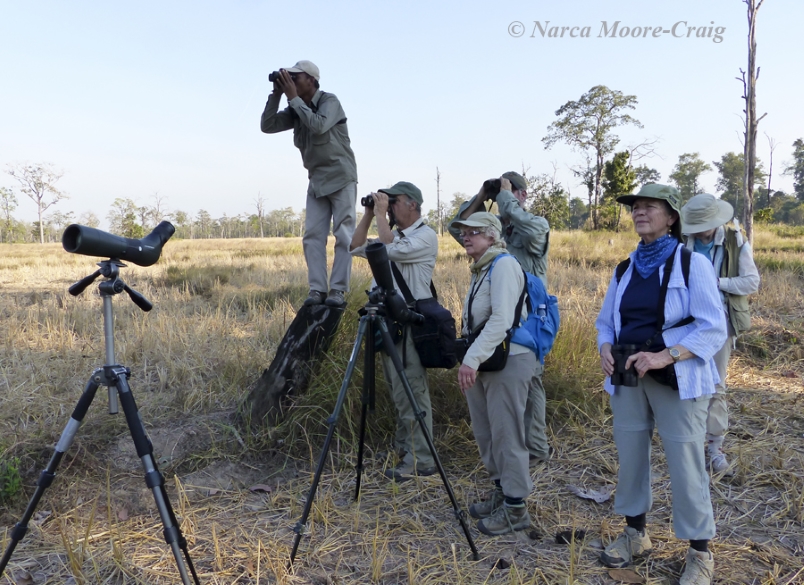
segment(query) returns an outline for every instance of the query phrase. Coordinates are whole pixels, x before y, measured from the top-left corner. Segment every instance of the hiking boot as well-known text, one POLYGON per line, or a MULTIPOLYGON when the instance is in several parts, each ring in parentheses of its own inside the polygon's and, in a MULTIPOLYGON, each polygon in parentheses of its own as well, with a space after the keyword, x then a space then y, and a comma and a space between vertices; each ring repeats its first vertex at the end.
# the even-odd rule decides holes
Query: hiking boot
POLYGON ((710 459, 710 463, 711 469, 714 474, 722 474, 725 476, 733 476, 734 472, 729 463, 725 454, 722 451, 710 459))
POLYGON ((534 468, 542 464, 547 464, 551 459, 553 455, 554 451, 553 447, 551 445, 546 456, 540 456, 529 454, 529 468, 534 468))
POLYGON ((424 477, 433 475, 436 471, 436 467, 426 467, 428 468, 418 467, 411 463, 406 463, 402 462, 396 468, 389 468, 385 470, 384 475, 390 479, 392 479, 397 482, 403 482, 411 479, 417 476, 424 477))
POLYGON ((491 516, 501 507, 504 502, 504 495, 501 488, 495 488, 490 495, 485 501, 474 503, 469 508, 469 513, 471 517, 478 519, 487 518, 491 516))
POLYGON ((505 534, 515 531, 525 529, 529 527, 531 523, 531 519, 526 505, 512 506, 503 503, 503 505, 498 507, 496 511, 493 515, 478 522, 477 527, 482 533, 493 536, 505 534))
POLYGON ((304 306, 308 306, 319 305, 323 303, 325 298, 325 293, 321 291, 317 291, 313 289, 310 289, 308 296, 303 303, 304 306))
POLYGON ((346 306, 345 293, 343 291, 332 289, 329 294, 326 298, 325 303, 328 306, 336 308, 341 308, 346 306))
POLYGON ((713 474, 722 474, 725 476, 733 476, 734 472, 730 465, 722 448, 724 437, 722 436, 707 435, 707 451, 710 461, 710 467, 713 474))
POLYGON ((710 585, 714 574, 714 562, 712 553, 710 551, 704 552, 700 552, 690 547, 686 554, 684 570, 679 581, 679 585, 710 585))
POLYGON ((639 531, 631 527, 626 527, 623 533, 620 534, 616 540, 608 545, 601 554, 601 560, 607 567, 614 568, 623 568, 630 564, 634 558, 644 556, 651 552, 652 548, 652 544, 649 538, 645 532, 640 533, 639 531))

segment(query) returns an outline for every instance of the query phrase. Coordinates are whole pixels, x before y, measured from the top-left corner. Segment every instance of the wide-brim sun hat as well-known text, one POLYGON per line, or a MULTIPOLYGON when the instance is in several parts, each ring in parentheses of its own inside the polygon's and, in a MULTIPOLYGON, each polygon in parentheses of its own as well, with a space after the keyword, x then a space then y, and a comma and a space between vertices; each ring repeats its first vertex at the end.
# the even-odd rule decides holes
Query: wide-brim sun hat
POLYGON ((705 232, 721 226, 733 219, 734 215, 734 210, 731 204, 710 194, 699 194, 692 197, 681 209, 682 234, 695 234, 705 232))

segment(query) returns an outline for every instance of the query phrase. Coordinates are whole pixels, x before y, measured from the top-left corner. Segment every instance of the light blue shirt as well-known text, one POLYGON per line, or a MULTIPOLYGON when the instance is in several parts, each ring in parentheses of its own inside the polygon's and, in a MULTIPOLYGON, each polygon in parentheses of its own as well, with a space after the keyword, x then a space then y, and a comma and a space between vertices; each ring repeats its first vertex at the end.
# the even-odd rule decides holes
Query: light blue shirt
MULTIPOLYGON (((689 289, 685 286, 680 257, 682 247, 678 246, 665 301, 665 328, 662 334, 666 347, 681 345, 693 353, 694 357, 678 362, 675 366, 681 399, 690 399, 715 393, 715 384, 720 381, 713 357, 727 339, 726 317, 717 287, 717 281, 711 262, 702 255, 693 253, 691 258, 689 280, 689 289), (690 315, 695 318, 694 322, 682 327, 668 328, 690 315)), ((632 261, 618 284, 613 275, 600 312, 596 321, 598 350, 606 342, 614 344, 621 330, 620 304, 634 269, 633 252, 631 256, 632 261)), ((608 376, 604 385, 607 392, 613 395, 615 389, 608 376)), ((660 282, 664 275, 660 268, 660 282)))

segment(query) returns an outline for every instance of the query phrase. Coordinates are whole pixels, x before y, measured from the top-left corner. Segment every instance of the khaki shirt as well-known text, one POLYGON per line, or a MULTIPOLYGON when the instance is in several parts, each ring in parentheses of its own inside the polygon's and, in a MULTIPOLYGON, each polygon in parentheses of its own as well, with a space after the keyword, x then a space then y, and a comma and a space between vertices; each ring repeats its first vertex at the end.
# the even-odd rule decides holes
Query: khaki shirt
MULTIPOLYGON (((393 242, 387 245, 387 252, 390 261, 395 263, 410 290, 413 297, 417 300, 427 299, 432 297, 430 285, 438 251, 438 238, 436 232, 423 222, 420 218, 409 227, 401 231, 397 229, 393 230, 394 238, 393 242)), ((352 256, 365 257, 366 246, 380 240, 376 239, 370 239, 363 245, 358 247, 351 251, 352 256)), ((402 292, 394 277, 394 285, 401 295, 402 292)))
MULTIPOLYGON (((549 224, 545 218, 533 214, 523 209, 511 191, 501 190, 497 196, 496 201, 503 227, 501 236, 506 243, 507 251, 516 257, 524 270, 539 277, 547 287, 547 263, 549 247, 549 224)), ((448 227, 450 234, 463 246, 463 241, 460 235, 460 227, 453 224, 461 215, 475 200, 476 196, 468 201, 463 203, 448 227)))
POLYGON ((261 118, 261 130, 265 133, 278 133, 292 128, 294 132, 294 143, 301 153, 304 167, 308 170, 309 185, 307 194, 316 197, 329 195, 341 189, 350 183, 357 181, 356 162, 350 143, 344 110, 336 96, 317 90, 309 106, 298 96, 288 102, 288 107, 278 113, 278 109, 282 93, 271 93, 261 118))
MULTIPOLYGON (((466 337, 469 333, 469 300, 473 293, 471 322, 473 331, 477 331, 485 323, 481 333, 468 349, 462 363, 476 370, 482 362, 491 357, 496 347, 504 340, 507 330, 511 328, 514 322, 514 314, 524 286, 524 276, 521 266, 514 257, 500 257, 495 264, 490 278, 487 278, 491 262, 477 274, 472 275, 469 291, 464 301, 462 320, 462 336, 466 337)), ((532 350, 515 343, 510 344, 510 355, 525 353, 532 350)), ((525 301, 522 308, 521 318, 527 318, 527 305, 525 301)))

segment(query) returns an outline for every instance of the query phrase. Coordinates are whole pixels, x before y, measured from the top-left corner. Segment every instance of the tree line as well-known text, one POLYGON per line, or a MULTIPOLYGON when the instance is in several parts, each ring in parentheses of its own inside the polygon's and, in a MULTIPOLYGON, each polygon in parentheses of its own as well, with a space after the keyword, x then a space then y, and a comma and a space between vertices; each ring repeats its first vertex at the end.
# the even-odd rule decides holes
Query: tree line
MULTIPOLYGON (((562 141, 580 154, 580 162, 569 167, 578 185, 586 189, 586 199, 570 196, 569 190, 557 180, 555 163, 551 173, 530 174, 528 169, 521 169, 529 184, 528 210, 546 218, 554 229, 618 230, 624 208, 615 202, 617 197, 634 192, 646 183, 662 181, 661 173, 644 162, 654 154, 657 141, 647 140, 621 148, 616 129, 627 125, 644 127, 630 112, 636 108, 637 97, 596 85, 578 99, 569 101, 559 108, 542 141, 546 150, 562 141)), ((785 163, 783 174, 793 176, 793 193, 773 189, 771 178, 776 144, 768 137, 770 151, 769 170, 757 157, 751 173, 747 172, 744 153, 729 152, 709 164, 696 152, 682 153, 666 182, 676 185, 685 201, 701 191, 701 176, 717 170, 716 188, 720 197, 733 205, 737 218, 746 219, 746 202, 750 201, 750 217, 754 222, 804 225, 804 138, 793 141, 792 161, 785 163), (753 180, 748 198, 745 192, 747 175, 753 180)), ((113 200, 106 217, 110 232, 130 238, 141 238, 162 220, 170 220, 176 228, 176 236, 187 239, 208 238, 292 237, 303 235, 305 211, 296 212, 290 207, 268 211, 261 194, 254 199, 254 211, 216 218, 203 208, 193 215, 183 210, 168 210, 166 198, 156 192, 145 205, 124 197, 113 200)), ((59 242, 64 228, 73 222, 97 228, 101 221, 92 211, 76 215, 53 208, 69 196, 56 186, 63 173, 49 163, 10 163, 5 173, 16 182, 16 187, 0 187, 0 242, 59 242), (20 221, 13 216, 25 196, 36 205, 38 220, 31 222, 20 221)), ((442 233, 467 196, 457 191, 449 203, 441 202, 427 214, 428 222, 442 233)))

